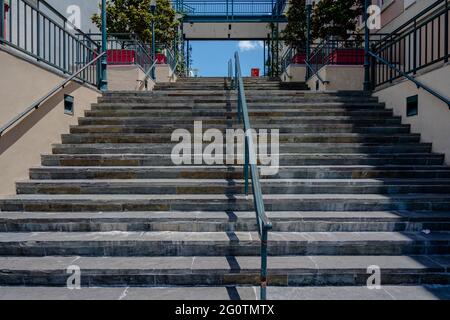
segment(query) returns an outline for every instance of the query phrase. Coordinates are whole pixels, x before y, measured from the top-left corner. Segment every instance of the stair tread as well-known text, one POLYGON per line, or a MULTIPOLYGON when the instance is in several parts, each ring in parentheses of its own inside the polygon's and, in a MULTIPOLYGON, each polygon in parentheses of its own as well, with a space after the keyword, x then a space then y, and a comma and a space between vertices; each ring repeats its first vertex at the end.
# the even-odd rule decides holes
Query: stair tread
MULTIPOLYGON (((65 287, 10 287, 0 286, 0 300, 131 300, 193 300, 197 301, 206 300, 259 300, 259 287, 247 286, 199 286, 165 287, 158 286, 146 287, 84 287, 80 290, 69 290, 65 287)), ((267 291, 267 299, 272 300, 405 300, 414 299, 427 300, 450 299, 450 286, 437 285, 393 286, 383 285, 381 290, 370 290, 365 286, 347 286, 333 287, 329 286, 313 287, 284 287, 268 286, 267 291)))
MULTIPOLYGON (((175 195, 166 194, 158 195, 117 194, 113 195, 106 194, 86 195, 33 195, 35 194, 25 195, 14 195, 4 196, 2 200, 54 200, 77 201, 89 200, 110 201, 133 200, 184 200, 246 200, 253 199, 251 195, 247 196, 239 194, 231 196, 222 194, 201 194, 195 195, 191 194, 175 195)), ((380 201, 385 200, 389 201, 397 200, 446 199, 450 199, 450 194, 419 193, 421 194, 396 194, 392 195, 370 194, 269 194, 263 195, 264 199, 271 200, 285 200, 294 199, 317 200, 376 200, 380 201)))
MULTIPOLYGON (((181 242, 184 244, 209 244, 223 243, 227 244, 236 243, 240 245, 247 244, 260 244, 258 232, 185 232, 163 231, 140 232, 128 231, 111 231, 109 232, 9 232, 5 233, 0 232, 0 243, 29 242, 37 246, 41 242, 54 242, 58 243, 83 242, 157 242, 172 243, 181 242)), ((428 234, 416 232, 270 232, 269 244, 293 243, 306 244, 310 245, 315 244, 319 245, 328 243, 353 244, 369 245, 369 243, 389 243, 393 245, 396 243, 401 244, 424 243, 432 242, 447 245, 450 240, 450 232, 432 232, 428 234)))
MULTIPOLYGON (((63 271, 69 266, 75 264, 81 268, 85 274, 91 271, 100 271, 107 273, 117 271, 140 273, 147 272, 152 273, 171 273, 175 272, 192 273, 225 272, 242 273, 250 272, 257 273, 260 269, 260 257, 238 256, 228 257, 222 256, 162 257, 109 257, 47 256, 45 257, 0 257, 0 270, 9 272, 20 271, 38 271, 42 272, 63 271)), ((418 255, 416 256, 284 256, 268 256, 268 269, 272 275, 279 273, 300 272, 304 273, 311 272, 346 272, 366 270, 369 265, 377 265, 385 272, 395 273, 414 272, 449 272, 450 256, 436 256, 418 255)))
MULTIPOLYGON (((17 183, 22 184, 32 183, 37 184, 63 184, 67 183, 88 184, 99 184, 103 185, 108 183, 117 184, 138 184, 177 185, 199 185, 200 182, 203 185, 222 185, 233 186, 235 182, 242 185, 245 181, 242 179, 189 179, 183 178, 179 179, 175 178, 161 179, 156 178, 154 179, 57 179, 59 180, 45 179, 19 180, 17 183)), ((289 178, 279 179, 267 179, 261 178, 260 182, 264 184, 279 185, 285 184, 314 185, 332 184, 339 185, 403 185, 407 184, 412 185, 416 184, 421 185, 450 185, 450 179, 441 178, 427 179, 419 179, 415 178, 399 179, 382 178, 374 179, 293 179, 289 178)))
MULTIPOLYGON (((244 219, 256 222, 254 211, 144 211, 116 212, 22 212, 14 212, 2 211, 0 214, 0 221, 12 220, 71 221, 84 220, 88 219, 89 221, 107 219, 129 221, 135 219, 144 219, 149 222, 154 220, 159 221, 163 220, 178 221, 225 221, 229 222, 244 219)), ((407 211, 402 211, 293 211, 267 211, 266 213, 269 219, 273 221, 371 221, 396 221, 400 220, 408 221, 412 220, 427 221, 445 221, 450 220, 450 212, 416 211, 407 211)))

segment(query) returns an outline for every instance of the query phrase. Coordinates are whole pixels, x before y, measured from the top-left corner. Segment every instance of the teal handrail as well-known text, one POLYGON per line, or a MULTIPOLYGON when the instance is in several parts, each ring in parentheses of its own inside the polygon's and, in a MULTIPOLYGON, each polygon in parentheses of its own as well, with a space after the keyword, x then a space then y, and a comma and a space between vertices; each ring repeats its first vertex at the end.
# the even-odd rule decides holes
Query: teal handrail
POLYGON ((245 194, 248 195, 249 191, 249 176, 252 182, 251 184, 258 231, 261 243, 261 264, 260 283, 261 287, 260 296, 261 300, 266 300, 267 274, 267 254, 268 232, 272 229, 272 225, 266 215, 259 178, 259 172, 257 164, 257 157, 253 143, 253 136, 249 118, 243 79, 242 76, 239 55, 237 51, 235 54, 235 79, 232 83, 232 61, 229 62, 229 79, 233 86, 237 90, 238 98, 238 103, 237 108, 238 120, 243 122, 245 134, 245 162, 244 166, 245 194))
POLYGON ((416 85, 418 89, 421 88, 433 95, 437 98, 446 103, 449 108, 450 108, 450 100, 426 85, 401 70, 381 57, 369 50, 368 54, 378 61, 384 64, 390 68, 390 69, 394 70, 404 77, 410 81, 411 81, 416 85))
POLYGON ((36 101, 30 106, 20 113, 7 123, 4 126, 0 127, 0 136, 8 129, 32 111, 39 108, 42 103, 52 96, 62 88, 68 83, 74 79, 81 73, 98 61, 102 57, 107 53, 103 52, 95 58, 82 68, 73 74, 61 83, 55 87, 45 95, 36 101))

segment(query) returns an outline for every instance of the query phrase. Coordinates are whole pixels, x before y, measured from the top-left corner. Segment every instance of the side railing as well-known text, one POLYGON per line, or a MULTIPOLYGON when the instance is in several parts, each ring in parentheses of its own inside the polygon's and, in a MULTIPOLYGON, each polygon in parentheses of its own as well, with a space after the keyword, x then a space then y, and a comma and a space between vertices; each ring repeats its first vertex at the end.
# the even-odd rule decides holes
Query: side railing
POLYGON ((282 14, 288 0, 219 0, 215 1, 197 0, 173 0, 173 5, 178 12, 191 16, 224 16, 232 18, 234 16, 272 16, 270 15, 278 16, 282 14))
POLYGON ((102 53, 95 58, 86 65, 74 73, 69 77, 61 83, 55 87, 42 97, 34 102, 28 107, 23 111, 8 122, 0 128, 0 136, 7 130, 21 120, 31 112, 39 108, 41 104, 51 97, 56 93, 63 88, 70 82, 79 77, 79 75, 86 71, 89 67, 95 64, 99 61, 101 57, 107 53, 102 53))
POLYGON ((82 67, 84 72, 76 74, 78 78, 85 82, 98 86, 98 71, 96 66, 89 63, 95 59, 100 51, 100 46, 87 35, 73 25, 61 14, 43 0, 28 1, 22 0, 0 0, 0 43, 12 49, 60 71, 67 74, 72 74, 82 67), (83 68, 89 64, 90 68, 83 68))
POLYGON ((237 109, 238 121, 242 122, 245 134, 245 157, 244 166, 245 194, 248 195, 249 191, 249 181, 251 178, 251 185, 256 216, 256 222, 261 243, 261 266, 260 279, 261 287, 260 296, 261 300, 266 300, 267 274, 267 256, 268 232, 272 229, 272 225, 266 215, 259 177, 259 171, 257 163, 257 156, 253 142, 253 136, 249 116, 245 92, 244 83, 241 71, 240 61, 238 51, 235 54, 235 69, 234 80, 232 74, 232 61, 230 60, 228 65, 229 71, 229 80, 233 85, 237 93, 237 109))
POLYGON ((449 14, 450 6, 448 0, 443 0, 435 2, 396 30, 376 43, 372 44, 369 54, 371 58, 371 78, 372 88, 375 89, 383 85, 391 83, 395 80, 405 78, 413 82, 417 87, 425 90, 450 106, 450 100, 442 93, 440 93, 416 79, 415 76, 419 71, 440 63, 448 63, 450 55, 449 14))
POLYGON ((327 65, 364 65, 364 44, 363 40, 354 39, 342 40, 331 39, 327 38, 315 47, 307 61, 307 78, 310 78, 315 75, 318 75, 320 69, 327 65))
MULTIPOLYGON (((109 33, 107 40, 107 61, 108 65, 138 65, 146 73, 152 73, 148 72, 154 64, 151 52, 151 47, 140 40, 135 34, 129 33, 109 33)), ((88 35, 100 45, 101 43, 101 34, 97 33, 92 33, 88 35)))

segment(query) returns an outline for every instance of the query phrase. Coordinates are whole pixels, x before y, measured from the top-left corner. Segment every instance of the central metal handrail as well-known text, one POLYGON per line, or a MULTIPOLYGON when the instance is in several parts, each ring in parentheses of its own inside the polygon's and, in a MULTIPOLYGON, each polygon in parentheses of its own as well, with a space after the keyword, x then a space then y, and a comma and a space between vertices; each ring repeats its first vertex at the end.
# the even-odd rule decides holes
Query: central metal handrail
POLYGON ((45 95, 41 98, 36 101, 30 106, 20 113, 7 123, 4 126, 0 127, 0 136, 8 129, 23 118, 32 111, 36 109, 45 101, 62 88, 68 83, 77 77, 81 73, 98 61, 102 56, 106 54, 106 52, 99 55, 82 68, 73 74, 65 80, 60 84, 55 87, 45 95))
POLYGON ((232 80, 232 61, 229 62, 229 81, 234 84, 233 87, 237 90, 238 98, 237 112, 239 121, 242 121, 245 133, 245 162, 244 166, 245 194, 248 195, 249 191, 249 170, 250 172, 251 184, 258 231, 261 243, 261 268, 260 279, 261 287, 260 296, 261 300, 266 300, 267 274, 267 255, 268 231, 272 229, 272 225, 266 215, 259 178, 259 170, 257 164, 257 157, 253 142, 253 135, 249 117, 243 80, 242 76, 239 55, 237 51, 235 54, 235 72, 234 83, 232 80))

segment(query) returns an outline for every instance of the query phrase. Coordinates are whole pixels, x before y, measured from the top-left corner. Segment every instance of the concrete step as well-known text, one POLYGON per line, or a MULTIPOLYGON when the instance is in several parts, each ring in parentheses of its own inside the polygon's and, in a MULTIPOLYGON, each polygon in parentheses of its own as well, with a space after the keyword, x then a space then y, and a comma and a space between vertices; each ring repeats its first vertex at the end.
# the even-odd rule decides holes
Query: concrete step
MULTIPOLYGON (((0 257, 0 280, 2 285, 54 286, 67 286, 67 268, 75 263, 82 270, 81 279, 81 286, 193 286, 232 285, 255 286, 259 285, 260 259, 256 257, 205 257, 201 256, 189 257, 74 257, 50 257, 0 257)), ((416 256, 311 256, 269 257, 268 262, 268 283, 273 286, 356 286, 365 285, 369 276, 366 269, 371 265, 378 265, 382 271, 382 285, 401 285, 450 284, 449 256, 434 256, 418 255, 416 256)))
MULTIPOLYGON (((259 300, 259 287, 229 285, 231 286, 195 286, 163 287, 159 286, 143 287, 84 287, 80 290, 69 290, 65 287, 50 287, 0 286, 0 300, 176 300, 180 301, 189 300, 193 301, 210 300, 259 300)), ((364 286, 350 286, 286 287, 268 286, 267 291, 267 299, 272 300, 394 300, 450 300, 450 286, 440 285, 423 285, 409 286, 383 286, 381 290, 372 290, 364 286)))
MULTIPOLYGON (((114 180, 110 179, 88 180, 32 180, 20 181, 16 183, 17 194, 143 194, 179 194, 223 194, 232 195, 245 193, 243 180, 203 179, 175 179, 125 179, 114 180)), ((437 193, 450 194, 450 179, 315 179, 261 179, 261 186, 263 194, 348 194, 390 194, 437 193)))
MULTIPOLYGON (((143 212, 134 211, 130 212, 20 212, 2 212, 0 216, 0 232, 103 232, 126 231, 145 232, 156 231, 193 232, 212 232, 257 231, 255 212, 231 211, 147 211, 143 212)), ((377 211, 355 212, 334 211, 336 212, 281 211, 265 212, 273 225, 272 231, 277 232, 421 232, 427 229, 431 232, 450 231, 450 212, 377 211)))
MULTIPOLYGON (((146 105, 147 107, 156 106, 195 106, 208 103, 215 104, 221 103, 236 106, 238 96, 235 94, 209 94, 205 93, 192 96, 172 96, 162 95, 155 92, 152 96, 145 95, 133 96, 120 96, 114 97, 102 96, 97 99, 98 103, 93 106, 102 105, 146 105)), ((370 106, 377 107, 384 104, 378 102, 378 98, 369 96, 363 97, 343 97, 329 96, 307 95, 274 95, 270 96, 254 95, 246 96, 247 100, 248 106, 256 106, 279 105, 282 107, 287 106, 301 106, 303 105, 313 107, 347 107, 370 106)))
MULTIPOLYGON (((325 125, 295 125, 280 127, 276 125, 269 126, 261 124, 260 125, 251 127, 256 130, 265 129, 275 129, 279 130, 280 134, 324 133, 349 133, 372 134, 391 134, 410 133, 410 125, 398 125, 360 126, 349 124, 335 125, 337 124, 325 125)), ((155 133, 167 133, 171 134, 174 130, 179 129, 178 125, 137 124, 139 125, 79 125, 70 127, 70 133, 155 133)), ((223 132, 230 128, 225 125, 202 125, 204 131, 211 128, 220 130, 223 132)), ((191 132, 195 131, 193 125, 183 127, 191 132)))
MULTIPOLYGON (((351 133, 311 133, 295 134, 291 133, 289 134, 278 134, 278 141, 282 144, 313 143, 379 143, 386 144, 395 143, 408 144, 420 142, 420 134, 373 134, 351 133)), ((107 143, 171 143, 172 133, 167 133, 163 134, 159 133, 74 133, 70 134, 62 134, 62 144, 84 144, 107 143)), ((265 131, 264 135, 269 135, 268 139, 270 140, 270 132, 265 131)), ((203 136, 202 132, 198 137, 202 140, 203 136)), ((196 136, 193 133, 193 138, 196 136)), ((223 134, 225 137, 225 130, 223 134)))
MULTIPOLYGON (((182 178, 189 179, 243 179, 243 166, 185 166, 179 167, 171 166, 135 167, 57 167, 34 167, 30 169, 30 179, 37 179, 125 179, 178 179, 182 178)), ((368 179, 394 178, 439 179, 450 179, 450 168, 446 166, 406 166, 387 166, 280 166, 277 174, 268 176, 261 175, 265 179, 368 179)))
MULTIPOLYGON (((91 109, 95 111, 126 111, 139 110, 163 113, 180 112, 199 112, 212 111, 216 112, 237 111, 236 102, 188 102, 190 103, 182 102, 174 103, 172 100, 167 102, 141 103, 100 103, 91 105, 91 109)), ((373 103, 369 104, 361 103, 355 104, 337 103, 303 103, 281 102, 273 103, 253 102, 247 104, 248 112, 295 112, 302 111, 307 112, 320 111, 341 112, 360 111, 364 110, 371 111, 385 111, 385 105, 373 103)))
MULTIPOLYGON (((224 96, 231 95, 236 95, 236 91, 224 90, 177 90, 175 91, 171 90, 156 90, 154 91, 142 92, 124 91, 104 92, 102 97, 109 98, 107 97, 120 98, 147 97, 156 96, 190 96, 211 95, 209 96, 218 95, 224 96)), ((338 91, 316 92, 312 92, 308 90, 278 90, 271 92, 271 96, 281 96, 290 97, 294 96, 299 97, 314 97, 318 98, 325 97, 336 97, 355 98, 372 96, 370 92, 356 91, 338 91)), ((260 90, 246 90, 246 96, 261 95, 260 90)))
MULTIPOLYGON (((252 121, 252 126, 260 126, 264 125, 268 126, 276 124, 281 128, 286 125, 290 125, 295 124, 299 125, 306 124, 354 124, 359 126, 364 125, 383 125, 390 124, 401 125, 401 117, 378 117, 334 116, 329 117, 325 116, 312 116, 310 117, 279 117, 274 119, 258 118, 252 121)), ((165 117, 150 118, 141 116, 143 117, 86 117, 77 119, 80 125, 121 125, 144 124, 176 124, 180 126, 193 125, 193 121, 202 121, 203 124, 217 124, 224 125, 228 124, 232 127, 237 124, 237 118, 229 119, 222 117, 213 118, 197 117, 185 117, 181 118, 165 117)))
MULTIPOLYGON (((90 105, 92 110, 138 110, 161 111, 169 112, 174 111, 202 111, 206 110, 221 111, 227 110, 234 111, 237 109, 236 101, 213 101, 215 100, 207 101, 174 101, 174 99, 169 99, 166 101, 155 101, 155 100, 143 102, 125 102, 119 103, 103 102, 90 105)), ((373 102, 353 102, 349 103, 343 102, 320 102, 316 101, 307 102, 280 101, 278 102, 270 102, 266 100, 252 102, 250 100, 247 105, 249 111, 274 111, 286 109, 300 111, 319 111, 323 110, 336 111, 379 110, 385 110, 384 104, 373 102)))
MULTIPOLYGON (((440 154, 420 153, 388 153, 384 154, 380 153, 366 154, 361 153, 345 154, 320 153, 312 154, 280 154, 280 166, 323 165, 403 165, 442 165, 444 160, 444 155, 440 154)), ((113 155, 114 149, 104 150, 104 153, 91 153, 91 150, 74 150, 80 154, 64 154, 42 155, 41 158, 43 166, 174 166, 172 159, 170 154, 123 154, 119 152, 113 155), (80 152, 84 151, 84 154, 80 152)), ((184 166, 175 166, 179 169, 184 166)), ((97 148, 97 152, 103 150, 97 148)))
MULTIPOLYGON (((255 256, 259 258, 260 250, 260 241, 257 233, 253 232, 126 232, 113 231, 115 232, 64 232, 0 233, 0 256, 21 256, 40 257, 56 255, 71 255, 96 257, 119 256, 123 257, 138 256, 156 257, 161 256, 255 256)), ((268 242, 268 252, 270 256, 287 255, 397 255, 450 254, 448 243, 450 239, 450 232, 435 232, 428 234, 413 232, 309 232, 271 232, 268 242)))
MULTIPOLYGON (((149 194, 144 195, 128 194, 61 195, 28 194, 24 195, 6 196, 0 201, 0 211, 45 211, 52 212, 65 211, 72 212, 95 211, 171 211, 186 210, 225 211, 229 210, 246 211, 254 210, 252 196, 239 195, 209 194, 165 194, 161 195, 149 194)), ((450 194, 419 194, 395 194, 391 195, 371 194, 263 194, 266 211, 378 211, 397 210, 420 211, 450 211, 450 194)))
MULTIPOLYGON (((86 117, 123 117, 127 116, 134 117, 142 116, 161 117, 165 118, 170 117, 203 117, 207 118, 224 117, 237 117, 237 110, 235 109, 225 110, 222 105, 220 110, 207 109, 203 110, 192 109, 194 110, 167 110, 162 109, 158 110, 150 109, 129 109, 99 110, 85 111, 86 117)), ((273 118, 290 116, 295 117, 326 116, 364 116, 372 118, 390 116, 392 115, 392 110, 372 109, 343 110, 335 109, 297 110, 299 109, 275 109, 270 110, 249 110, 249 116, 256 120, 259 117, 269 117, 273 118)))
MULTIPOLYGON (((339 143, 333 142, 325 143, 319 142, 299 143, 282 143, 279 147, 279 158, 282 164, 288 160, 286 154, 294 154, 298 155, 315 153, 326 154, 358 154, 362 153, 367 154, 386 154, 409 153, 427 153, 431 152, 431 144, 410 142, 412 143, 380 143, 339 143)), ((112 140, 104 140, 96 139, 101 143, 54 144, 52 150, 54 154, 124 154, 125 157, 129 154, 153 154, 170 155, 177 143, 148 143, 144 142, 138 143, 127 143, 126 137, 121 140, 118 135, 117 138, 121 143, 107 143, 112 140)), ((237 143, 235 146, 236 150, 243 150, 243 145, 237 143)), ((224 144, 223 154, 226 154, 226 144, 224 144)), ((208 144, 204 144, 203 149, 207 147, 208 144)))

